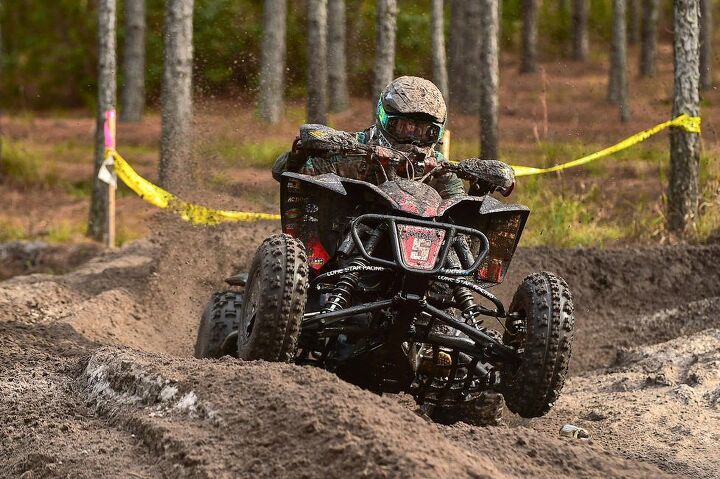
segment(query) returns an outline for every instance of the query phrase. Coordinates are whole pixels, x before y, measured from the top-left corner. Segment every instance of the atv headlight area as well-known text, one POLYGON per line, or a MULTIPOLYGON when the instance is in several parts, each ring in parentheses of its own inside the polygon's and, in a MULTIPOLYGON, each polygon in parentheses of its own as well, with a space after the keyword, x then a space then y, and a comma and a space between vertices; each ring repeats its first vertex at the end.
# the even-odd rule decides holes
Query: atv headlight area
POLYGON ((489 242, 486 236, 478 230, 447 223, 442 223, 405 217, 376 214, 365 214, 354 219, 351 225, 351 234, 360 254, 371 264, 416 274, 463 276, 469 276, 476 272, 489 249, 489 242), (468 262, 473 264, 461 269, 447 268, 447 260, 450 249, 460 233, 479 245, 477 252, 468 262), (380 228, 388 232, 394 261, 368 254, 360 237, 360 231, 375 231, 380 228))
POLYGON ((406 266, 423 270, 431 270, 434 268, 439 252, 444 240, 446 233, 443 229, 431 228, 401 224, 397 224, 397 228, 399 243, 401 254, 401 258, 406 266))

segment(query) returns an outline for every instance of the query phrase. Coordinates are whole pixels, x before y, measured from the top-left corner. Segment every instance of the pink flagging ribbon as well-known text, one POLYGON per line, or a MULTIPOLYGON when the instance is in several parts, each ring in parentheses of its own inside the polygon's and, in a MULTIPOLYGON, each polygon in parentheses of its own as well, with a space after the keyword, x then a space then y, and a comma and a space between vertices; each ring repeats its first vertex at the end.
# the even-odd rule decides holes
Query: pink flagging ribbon
POLYGON ((105 112, 104 133, 104 140, 106 149, 115 149, 116 145, 115 139, 116 127, 116 112, 114 108, 105 112))

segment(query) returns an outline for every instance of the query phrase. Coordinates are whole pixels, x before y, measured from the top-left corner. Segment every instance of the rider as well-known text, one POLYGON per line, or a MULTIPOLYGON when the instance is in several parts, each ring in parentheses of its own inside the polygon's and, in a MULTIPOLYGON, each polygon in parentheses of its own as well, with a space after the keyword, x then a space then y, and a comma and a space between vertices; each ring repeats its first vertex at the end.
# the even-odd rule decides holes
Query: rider
MULTIPOLYGON (((422 172, 428 171, 441 162, 447 161, 444 156, 434 148, 442 139, 447 118, 447 110, 445 102, 439 89, 431 82, 422 78, 409 76, 402 76, 392 81, 381 93, 375 112, 375 121, 368 129, 354 134, 359 143, 399 150, 410 151, 424 158, 422 172)), ((364 159, 349 158, 338 155, 326 157, 309 156, 302 148, 294 147, 292 151, 278 159, 273 169, 276 175, 285 169, 311 175, 334 173, 344 177, 358 179, 370 179, 364 159)), ((433 176, 428 182, 444 199, 465 194, 462 180, 453 173, 444 173, 433 176)), ((378 147, 378 157, 388 151, 378 147)))

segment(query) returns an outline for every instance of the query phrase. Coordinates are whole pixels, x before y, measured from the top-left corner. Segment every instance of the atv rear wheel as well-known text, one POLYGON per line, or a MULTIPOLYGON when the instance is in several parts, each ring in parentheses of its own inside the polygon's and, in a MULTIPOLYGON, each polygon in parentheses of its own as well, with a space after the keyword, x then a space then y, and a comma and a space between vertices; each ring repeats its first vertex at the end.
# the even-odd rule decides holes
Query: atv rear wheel
POLYGON ((245 290, 245 297, 239 323, 238 334, 238 357, 246 360, 289 361, 294 359, 303 315, 307 299, 308 279, 308 269, 304 247, 299 241, 286 234, 278 234, 266 239, 259 247, 253 260, 245 290))
POLYGON ((571 347, 574 331, 574 310, 572 296, 567 284, 563 279, 547 272, 531 274, 525 278, 514 295, 510 310, 510 318, 507 322, 503 342, 519 351, 521 358, 519 365, 505 365, 501 370, 501 378, 500 389, 510 410, 526 418, 542 416, 548 412, 558 398, 563 387, 571 353, 571 347))
POLYGON ((195 347, 195 358, 217 358, 227 355, 236 355, 236 341, 226 341, 227 337, 238 328, 239 314, 243 299, 242 294, 234 291, 225 291, 213 294, 202 315, 195 347))
POLYGON ((490 391, 483 391, 478 398, 459 404, 454 407, 436 407, 430 415, 434 421, 442 424, 451 425, 457 422, 463 422, 475 426, 497 426, 502 423, 503 397, 501 394, 490 391))

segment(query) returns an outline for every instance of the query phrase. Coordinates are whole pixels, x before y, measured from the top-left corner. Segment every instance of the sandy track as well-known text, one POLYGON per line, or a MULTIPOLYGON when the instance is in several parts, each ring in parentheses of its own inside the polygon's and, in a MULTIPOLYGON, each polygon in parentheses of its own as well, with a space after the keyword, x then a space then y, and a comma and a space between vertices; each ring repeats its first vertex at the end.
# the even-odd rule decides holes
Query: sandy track
POLYGON ((416 415, 408 398, 388 396, 381 398, 338 380, 322 370, 278 364, 191 360, 197 315, 210 292, 221 287, 223 276, 246 265, 257 243, 275 228, 273 224, 246 226, 225 226, 211 231, 180 225, 163 228, 164 234, 100 256, 64 276, 31 275, 0 282, 0 417, 10 418, 0 424, 0 476, 51 477, 234 477, 243 476, 344 477, 360 475, 375 477, 441 477, 452 473, 460 477, 662 477, 659 468, 674 475, 713 477, 719 466, 715 452, 720 428, 718 369, 720 290, 719 245, 605 251, 532 249, 520 251, 502 295, 506 297, 526 272, 546 268, 564 274, 575 293, 578 310, 578 338, 572 366, 575 376, 569 380, 561 400, 548 417, 528 422, 507 416, 509 426, 485 429, 461 425, 442 428, 416 415), (593 433, 593 445, 559 438, 556 430, 567 421, 582 425, 593 433))

